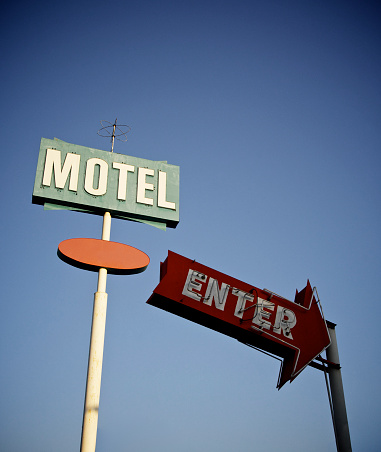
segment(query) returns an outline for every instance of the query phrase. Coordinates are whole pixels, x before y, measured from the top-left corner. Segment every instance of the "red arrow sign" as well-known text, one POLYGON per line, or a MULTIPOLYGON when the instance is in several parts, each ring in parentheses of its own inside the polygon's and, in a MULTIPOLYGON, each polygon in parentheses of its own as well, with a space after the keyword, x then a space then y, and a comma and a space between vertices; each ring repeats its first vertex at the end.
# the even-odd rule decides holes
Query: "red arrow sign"
POLYGON ((232 337, 246 344, 254 346, 283 358, 283 361, 277 385, 279 389, 288 381, 292 381, 304 368, 330 344, 330 339, 326 324, 315 298, 310 283, 300 292, 296 292, 295 301, 290 301, 265 289, 260 289, 169 251, 167 259, 161 264, 160 275, 161 279, 147 303, 170 312, 232 337))

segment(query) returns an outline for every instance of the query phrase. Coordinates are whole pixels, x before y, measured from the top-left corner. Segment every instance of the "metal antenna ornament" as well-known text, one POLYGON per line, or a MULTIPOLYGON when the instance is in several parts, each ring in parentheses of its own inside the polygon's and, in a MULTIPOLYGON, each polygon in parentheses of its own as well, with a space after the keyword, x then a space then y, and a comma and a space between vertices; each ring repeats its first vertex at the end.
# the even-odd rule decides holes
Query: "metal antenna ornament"
POLYGON ((117 139, 118 141, 127 142, 127 133, 131 131, 131 127, 127 125, 117 125, 117 117, 114 123, 104 120, 100 121, 102 128, 97 132, 99 136, 104 137, 110 137, 112 146, 110 151, 113 152, 114 146, 114 140, 117 139))

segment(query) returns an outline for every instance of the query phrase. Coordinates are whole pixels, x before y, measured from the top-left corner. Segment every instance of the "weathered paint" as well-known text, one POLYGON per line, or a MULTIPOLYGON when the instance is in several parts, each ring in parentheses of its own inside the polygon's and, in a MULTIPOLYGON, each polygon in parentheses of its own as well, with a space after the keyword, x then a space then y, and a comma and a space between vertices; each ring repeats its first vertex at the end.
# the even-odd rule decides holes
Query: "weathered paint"
POLYGON ((162 161, 153 161, 67 143, 58 139, 50 140, 42 137, 32 199, 32 203, 53 205, 85 212, 103 215, 105 211, 109 211, 113 217, 132 220, 154 222, 175 228, 179 221, 179 167, 162 161))
POLYGON ((293 302, 273 293, 238 280, 173 252, 169 250, 167 259, 161 266, 160 282, 154 290, 147 303, 180 316, 237 339, 242 342, 284 358, 277 386, 282 387, 287 381, 291 381, 318 355, 329 345, 330 340, 326 325, 309 282, 304 290, 297 292, 293 302))

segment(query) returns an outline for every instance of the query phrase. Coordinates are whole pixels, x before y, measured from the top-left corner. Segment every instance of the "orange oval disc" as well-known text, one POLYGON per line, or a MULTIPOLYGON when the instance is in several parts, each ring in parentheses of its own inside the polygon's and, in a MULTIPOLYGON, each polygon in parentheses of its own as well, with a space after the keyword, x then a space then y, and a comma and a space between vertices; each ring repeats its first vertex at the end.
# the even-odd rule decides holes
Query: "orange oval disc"
POLYGON ((106 268, 109 273, 114 274, 134 274, 142 272, 146 269, 150 261, 149 257, 143 252, 126 244, 98 239, 84 238, 75 238, 62 241, 58 247, 57 253, 60 259, 69 264, 78 268, 93 271, 97 271, 101 268, 106 268))

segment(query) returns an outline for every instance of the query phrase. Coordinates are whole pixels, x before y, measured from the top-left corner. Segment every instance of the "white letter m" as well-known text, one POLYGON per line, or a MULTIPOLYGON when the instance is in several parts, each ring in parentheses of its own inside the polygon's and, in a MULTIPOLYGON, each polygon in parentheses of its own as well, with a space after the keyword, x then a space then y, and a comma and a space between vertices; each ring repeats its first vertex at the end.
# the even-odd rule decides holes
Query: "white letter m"
POLYGON ((64 188, 70 172, 69 190, 73 191, 77 191, 78 186, 78 182, 80 159, 80 155, 71 153, 67 153, 64 163, 61 170, 61 151, 52 149, 47 149, 44 171, 42 184, 46 186, 50 186, 52 173, 54 172, 55 187, 62 189, 64 188))

